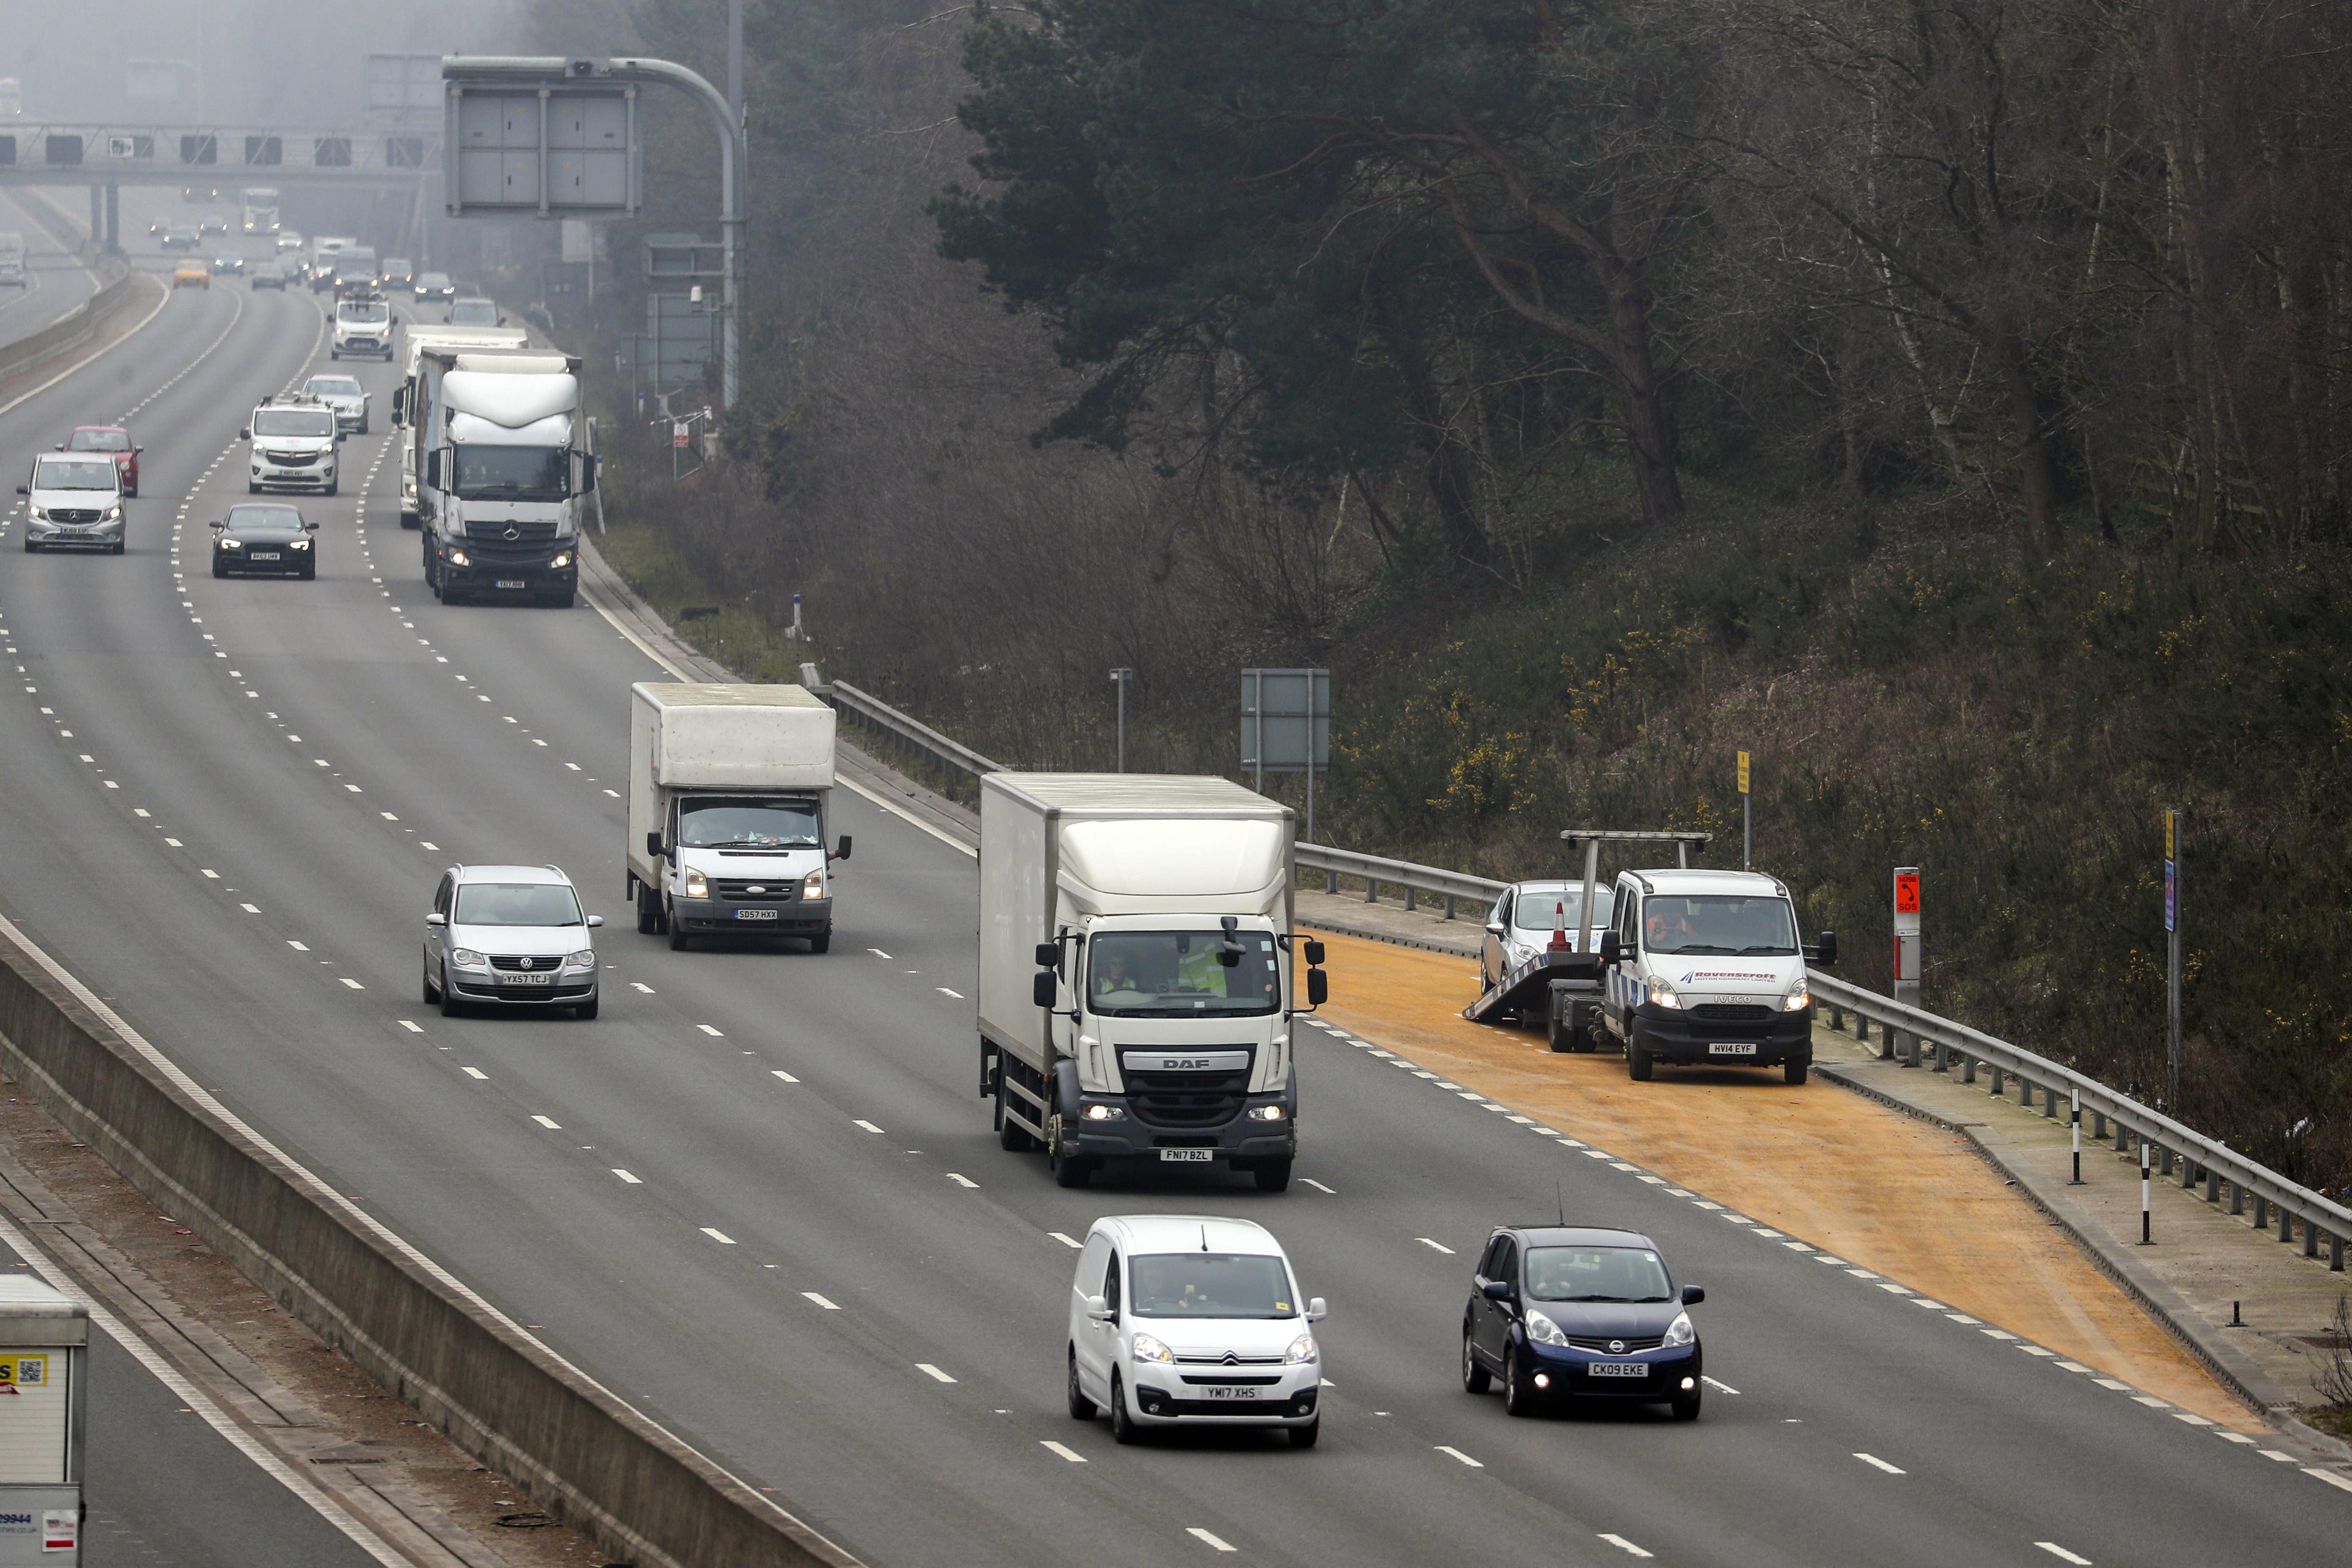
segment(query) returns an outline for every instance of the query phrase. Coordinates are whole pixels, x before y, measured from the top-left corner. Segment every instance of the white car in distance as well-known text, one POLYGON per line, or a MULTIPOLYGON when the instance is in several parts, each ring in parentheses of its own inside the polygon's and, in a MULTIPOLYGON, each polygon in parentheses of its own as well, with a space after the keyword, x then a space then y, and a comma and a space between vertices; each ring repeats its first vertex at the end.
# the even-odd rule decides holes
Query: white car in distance
POLYGON ((1273 1235, 1252 1221, 1201 1215, 1130 1215, 1100 1217, 1089 1230, 1078 1260, 1068 1314, 1067 1405, 1072 1418, 1087 1422, 1107 1407, 1118 1442, 1133 1444, 1151 1427, 1254 1426, 1285 1430, 1293 1447, 1312 1447, 1318 1436, 1322 1363, 1313 1325, 1327 1314, 1322 1299, 1303 1300, 1288 1259, 1273 1235))
POLYGON ((320 374, 311 377, 304 384, 303 394, 319 401, 333 410, 340 428, 362 434, 370 433, 369 396, 356 378, 346 375, 320 374))

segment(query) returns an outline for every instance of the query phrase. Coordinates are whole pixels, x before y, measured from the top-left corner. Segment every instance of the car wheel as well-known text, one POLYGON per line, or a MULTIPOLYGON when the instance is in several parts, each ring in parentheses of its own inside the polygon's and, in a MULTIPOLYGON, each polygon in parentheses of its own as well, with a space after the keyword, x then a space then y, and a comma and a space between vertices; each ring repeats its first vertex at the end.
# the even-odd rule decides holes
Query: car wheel
POLYGON ((1491 1374, 1477 1359, 1471 1331, 1465 1323, 1462 1337, 1462 1382, 1465 1391, 1473 1394, 1485 1394, 1491 1388, 1491 1374))
POLYGON ((37 553, 38 550, 38 544, 28 536, 24 542, 23 547, 26 553, 37 553))
POLYGON ((1129 1412, 1119 1373, 1113 1372, 1109 1390, 1109 1400, 1114 1440, 1122 1445, 1133 1445, 1140 1439, 1141 1430, 1129 1412))
POLYGON ((331 350, 331 361, 339 361, 341 357, 339 351, 331 350))
POLYGON ((357 429, 357 433, 366 435, 370 433, 370 426, 369 421, 363 418, 357 429))
POLYGON ((1507 1415, 1516 1417, 1525 1417, 1534 1415, 1537 1407, 1533 1391, 1521 1370, 1517 1354, 1507 1351, 1504 1384, 1504 1405, 1507 1415))
POLYGON ((299 574, 301 580, 310 581, 315 579, 315 564, 305 566, 299 574))
POLYGON ((1629 1036, 1626 1046, 1626 1057, 1629 1078, 1634 1081, 1651 1081, 1654 1075, 1654 1066, 1649 1049, 1634 1037, 1629 1036))
POLYGON ((257 494, 262 493, 262 486, 257 482, 248 481, 248 494, 257 494))
POLYGON ((583 1021, 593 1021, 599 1015, 601 996, 592 995, 586 1002, 574 1005, 573 1015, 576 1019, 583 1021))
POLYGON ((441 994, 435 984, 431 969, 428 965, 423 970, 421 984, 423 1004, 432 1005, 441 1001, 441 994))
POLYGON ((829 930, 809 939, 809 950, 812 954, 821 955, 829 952, 832 933, 829 930))
POLYGON ((1792 1086, 1802 1086, 1808 1079, 1809 1061, 1791 1060, 1784 1064, 1784 1076, 1786 1083, 1792 1086))
POLYGON ((1068 1347, 1067 1358, 1066 1397, 1068 1413, 1072 1419, 1084 1422, 1091 1422, 1098 1412, 1093 1402, 1083 1394, 1076 1361, 1075 1345, 1068 1347))
POLYGON ((324 488, 323 493, 330 497, 336 496, 339 491, 339 481, 330 481, 324 488))
POLYGON ((458 1013, 458 1002, 449 987, 445 965, 441 972, 438 1002, 441 1014, 445 1016, 456 1016, 458 1013))
POLYGON ((118 540, 112 543, 110 552, 118 556, 126 553, 127 541, 118 540))
POLYGON ((1304 1426, 1288 1428, 1288 1436, 1291 1447, 1296 1449, 1307 1449, 1315 1447, 1319 1437, 1319 1416, 1304 1426))
POLYGON ((1692 1421, 1696 1419, 1700 1414, 1703 1390, 1695 1388, 1689 1394, 1677 1398, 1671 1402, 1670 1409, 1674 1419, 1680 1421, 1692 1421))
POLYGON ((1254 1173, 1257 1191, 1277 1193, 1286 1191, 1291 1177, 1292 1162, 1286 1159, 1260 1165, 1254 1173))

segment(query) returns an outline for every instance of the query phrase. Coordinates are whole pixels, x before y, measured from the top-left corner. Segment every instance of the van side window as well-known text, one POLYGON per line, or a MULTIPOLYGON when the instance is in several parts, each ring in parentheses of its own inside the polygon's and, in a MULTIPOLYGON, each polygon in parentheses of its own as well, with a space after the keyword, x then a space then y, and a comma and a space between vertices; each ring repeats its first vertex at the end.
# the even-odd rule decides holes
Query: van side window
POLYGON ((1638 910, 1639 900, 1631 888, 1621 889, 1618 912, 1621 946, 1630 950, 1638 948, 1637 934, 1640 929, 1638 910))
POLYGON ((1108 1310, 1115 1316, 1119 1313, 1121 1306, 1120 1260, 1115 1250, 1109 1258, 1101 1292, 1108 1310))
POLYGON ((1098 1232, 1087 1237, 1078 1268, 1076 1288, 1081 1294, 1095 1293, 1085 1289, 1084 1281, 1092 1279, 1099 1282, 1104 1263, 1110 1248, 1106 1237, 1098 1232))

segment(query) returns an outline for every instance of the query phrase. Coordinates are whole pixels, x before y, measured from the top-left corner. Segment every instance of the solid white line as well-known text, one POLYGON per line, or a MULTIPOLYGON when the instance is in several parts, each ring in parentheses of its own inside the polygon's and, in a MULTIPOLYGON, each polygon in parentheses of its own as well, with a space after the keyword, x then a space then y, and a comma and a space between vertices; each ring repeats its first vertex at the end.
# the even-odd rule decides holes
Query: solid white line
POLYGON ((1433 1249, 1439 1253, 1450 1256, 1454 1255, 1454 1249, 1444 1246, 1428 1237, 1415 1237, 1420 1243, 1433 1249))
POLYGON ((1048 1233, 1053 1238, 1074 1249, 1083 1249, 1083 1243, 1061 1231, 1053 1231, 1048 1233))
POLYGON ((469 1076, 479 1080, 487 1080, 488 1075, 482 1070, 470 1066, 462 1066, 461 1070, 469 1076))
POLYGON ((772 1069, 772 1075, 787 1083, 797 1083, 802 1081, 790 1073, 780 1069, 772 1069))
POLYGON ((642 1184, 642 1180, 625 1169, 620 1168, 612 1168, 612 1173, 628 1184, 642 1184))
POLYGON ((2089 1568, 2092 1560, 2075 1553, 2052 1542, 2043 1541, 2033 1542, 2037 1547, 2078 1568, 2089 1568))
POLYGON ((1601 1532, 1598 1538, 1615 1546, 1632 1555, 1640 1558, 1651 1558, 1654 1555, 1619 1534, 1601 1532))
POLYGON ((823 1310, 839 1310, 838 1305, 818 1292, 805 1291, 802 1293, 804 1298, 823 1310))
POLYGON ((1041 1445, 1055 1455, 1070 1462, 1078 1463, 1087 1463, 1085 1458, 1059 1442, 1052 1440, 1041 1440, 1041 1445))
POLYGON ((967 1189, 976 1189, 979 1184, 957 1173, 951 1172, 946 1173, 948 1179, 967 1189))
POLYGON ((561 1124, 546 1115, 534 1113, 530 1119, 544 1128, 551 1130, 561 1130, 561 1124))
POLYGON ((1188 1527, 1187 1533, 1204 1542, 1219 1552, 1235 1552, 1237 1549, 1211 1531, 1202 1527, 1188 1527))
POLYGON ((955 1384, 957 1379, 932 1363, 916 1363, 918 1368, 938 1382, 944 1384, 955 1384))
POLYGON ((2314 1467, 2305 1467, 2304 1472, 2341 1489, 2352 1492, 2352 1480, 2332 1471, 2314 1467))
POLYGON ((700 1228, 702 1232, 722 1245, 735 1245, 734 1239, 714 1227, 705 1226, 700 1228))
POLYGON ((1460 1450, 1450 1446, 1440 1445, 1435 1447, 1435 1451, 1448 1455, 1468 1468, 1485 1468, 1482 1462, 1477 1460, 1460 1450))
POLYGON ((1873 1455, 1864 1452, 1855 1452, 1853 1457, 1889 1475, 1903 1475, 1907 1473, 1906 1470, 1873 1455))

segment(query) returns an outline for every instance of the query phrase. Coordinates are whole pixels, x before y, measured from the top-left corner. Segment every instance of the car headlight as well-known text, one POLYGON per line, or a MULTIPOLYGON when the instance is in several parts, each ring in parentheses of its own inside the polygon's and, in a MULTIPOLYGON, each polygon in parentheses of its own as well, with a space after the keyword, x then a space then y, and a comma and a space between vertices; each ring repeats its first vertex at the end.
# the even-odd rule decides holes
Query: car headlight
POLYGON ((403 489, 404 495, 413 498, 417 494, 417 481, 412 477, 404 477, 403 480, 403 489))
POLYGON ((1252 1106, 1245 1112, 1246 1119, 1270 1122, 1284 1121, 1286 1114, 1285 1107, 1278 1103, 1252 1106))
POLYGON ((1675 1009, 1679 1008, 1680 1003, 1678 995, 1671 984, 1663 979, 1653 978, 1647 983, 1646 996, 1650 1004, 1663 1008, 1675 1009))
POLYGON ((41 507, 28 504, 26 510, 28 520, 35 521, 47 521, 47 513, 41 507))
POLYGON ((1695 1342, 1696 1337, 1695 1328, 1687 1313, 1679 1313, 1668 1328, 1663 1339, 1664 1347, 1677 1348, 1690 1345, 1695 1342))
POLYGON ((1811 1005, 1808 977, 1801 972, 1782 997, 1780 1005, 1784 1011, 1800 1011, 1811 1005))
POLYGON ((804 879, 801 889, 800 897, 805 900, 825 897, 825 880, 824 872, 821 868, 811 873, 804 879))
POLYGON ((311 548, 311 542, 307 539, 297 539, 289 542, 289 548, 298 551, 306 551, 311 548))
POLYGON ((596 963, 596 955, 593 949, 583 949, 566 955, 564 961, 565 966, 575 968, 593 968, 596 963))
POLYGON ((1523 1314, 1523 1324, 1528 1339, 1536 1342, 1559 1347, 1568 1347, 1568 1338, 1553 1320, 1540 1310, 1529 1309, 1523 1314))
POLYGON ((1172 1363, 1175 1359, 1167 1346, 1155 1337, 1145 1333, 1137 1333, 1131 1339, 1131 1353, 1136 1362, 1172 1363))
POLYGON ((453 549, 448 552, 447 561, 449 564, 463 567, 470 565, 470 558, 462 549, 453 549))
POLYGON ((480 952, 461 947, 451 950, 448 960, 453 966, 465 969, 480 969, 488 967, 488 961, 480 952))
POLYGON ((224 535, 215 540, 216 548, 227 550, 242 549, 242 541, 236 538, 224 535))
POLYGON ((108 510, 104 515, 105 521, 118 521, 123 516, 123 508, 118 503, 108 510))
POLYGON ((550 563, 550 569, 561 569, 571 565, 572 558, 569 552, 562 552, 554 556, 550 563))
POLYGON ((1097 1102, 1085 1105, 1080 1113, 1081 1119, 1087 1121, 1103 1122, 1124 1120, 1127 1114, 1125 1109, 1118 1105, 1097 1102))
POLYGON ((685 892, 688 897, 700 899, 709 897, 706 874, 699 869, 688 868, 685 873, 684 879, 685 892))
POLYGON ((1287 1365, 1313 1364, 1318 1358, 1318 1348, 1311 1333, 1302 1332, 1293 1341, 1285 1352, 1284 1363, 1287 1365))

